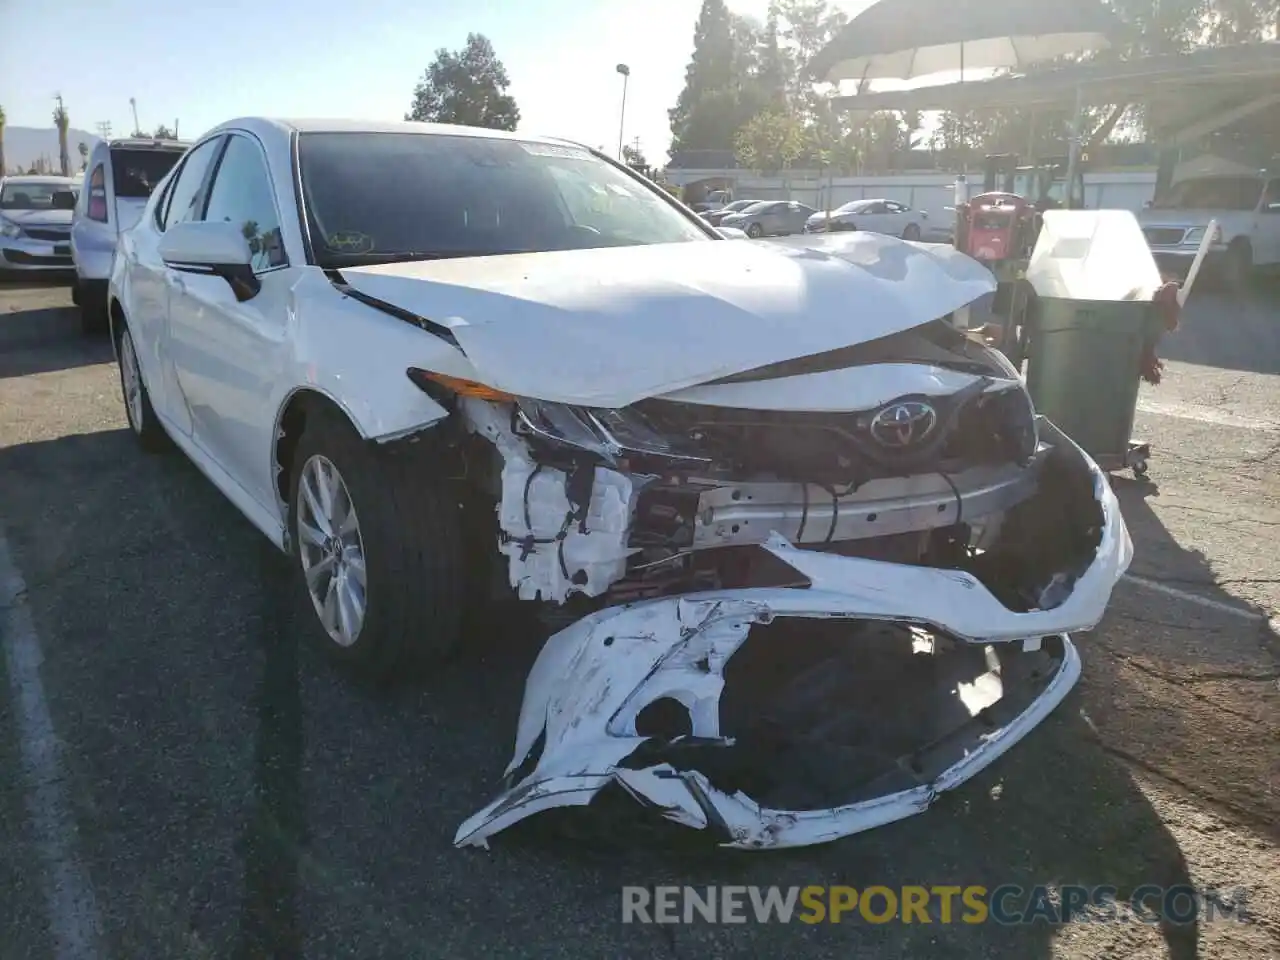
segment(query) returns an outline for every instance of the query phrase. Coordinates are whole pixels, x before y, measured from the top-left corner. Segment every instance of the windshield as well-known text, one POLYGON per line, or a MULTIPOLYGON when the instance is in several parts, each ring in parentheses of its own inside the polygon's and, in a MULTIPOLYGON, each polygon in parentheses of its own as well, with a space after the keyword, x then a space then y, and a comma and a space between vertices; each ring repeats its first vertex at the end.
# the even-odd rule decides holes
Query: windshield
POLYGON ((404 259, 473 256, 713 240, 664 195, 580 147, 481 137, 400 133, 303 133, 299 139, 300 175, 317 262, 327 266, 404 259))
POLYGON ((54 208, 54 196, 59 193, 69 191, 78 196, 78 186, 73 184, 52 182, 7 183, 0 192, 0 209, 15 210, 49 210, 54 208))
POLYGON ((743 200, 739 200, 727 205, 726 210, 732 212, 736 212, 741 211, 755 204, 755 201, 743 200))
POLYGON ((749 204, 737 212, 744 215, 760 213, 765 211, 771 206, 771 202, 765 201, 758 201, 749 204))
POLYGON ((1223 177, 1193 178, 1174 184, 1167 193, 1153 204, 1153 208, 1189 210, 1253 210, 1257 206, 1263 185, 1260 178, 1244 176, 1240 177, 1223 177))
POLYGON ((117 198, 147 199, 158 183, 165 177, 185 151, 168 149, 140 149, 112 148, 111 153, 114 193, 117 198))
POLYGON ((832 212, 835 214, 841 214, 857 212, 864 210, 870 205, 870 201, 861 200, 847 203, 839 207, 832 212))

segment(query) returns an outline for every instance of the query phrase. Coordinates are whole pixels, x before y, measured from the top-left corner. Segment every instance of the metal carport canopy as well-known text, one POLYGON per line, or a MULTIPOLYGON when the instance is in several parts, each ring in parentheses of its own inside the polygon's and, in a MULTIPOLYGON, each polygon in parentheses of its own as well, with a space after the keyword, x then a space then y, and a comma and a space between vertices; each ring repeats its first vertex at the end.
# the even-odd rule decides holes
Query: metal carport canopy
POLYGON ((1169 145, 1203 136, 1280 102, 1280 42, 1266 42, 1204 49, 1186 54, 1170 54, 1137 58, 1122 63, 1080 63, 1038 73, 836 97, 833 105, 844 111, 910 110, 925 111, 991 109, 1021 106, 1071 110, 1078 93, 1083 103, 1095 105, 1149 104, 1154 127, 1173 139, 1169 145))

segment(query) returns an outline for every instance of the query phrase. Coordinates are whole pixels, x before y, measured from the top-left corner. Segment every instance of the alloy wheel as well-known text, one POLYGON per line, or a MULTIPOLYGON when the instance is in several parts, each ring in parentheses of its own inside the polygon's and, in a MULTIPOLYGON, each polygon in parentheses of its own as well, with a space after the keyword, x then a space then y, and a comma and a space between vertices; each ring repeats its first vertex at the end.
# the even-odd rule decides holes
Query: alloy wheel
POLYGON ((296 516, 299 556, 308 592, 323 627, 333 642, 348 648, 357 641, 364 623, 367 606, 365 551, 356 510, 345 482, 335 465, 324 456, 314 455, 306 461, 300 473, 296 516))
POLYGON ((141 434, 143 426, 142 384, 136 354, 129 331, 127 329, 122 333, 120 347, 120 363, 122 387, 128 421, 135 433, 141 434))

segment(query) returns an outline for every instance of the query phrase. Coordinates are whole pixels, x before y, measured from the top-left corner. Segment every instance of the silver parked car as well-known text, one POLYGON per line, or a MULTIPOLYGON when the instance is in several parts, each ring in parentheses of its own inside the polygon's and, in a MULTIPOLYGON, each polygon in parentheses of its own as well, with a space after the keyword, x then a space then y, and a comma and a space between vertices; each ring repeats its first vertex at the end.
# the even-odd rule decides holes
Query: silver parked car
POLYGON ((762 201, 721 219, 719 226, 742 230, 751 238, 797 234, 803 232, 806 222, 816 211, 812 208, 794 201, 762 201))
POLYGON ((85 333, 106 332, 106 292, 118 234, 136 223, 151 194, 190 146, 184 141, 128 138, 97 142, 90 156, 83 189, 72 220, 70 250, 76 273, 72 300, 80 307, 82 328, 85 333))
POLYGON ((72 265, 69 242, 73 208, 80 183, 68 177, 27 175, 0 178, 0 273, 23 273, 68 270, 72 265))
POLYGON ((749 200, 736 200, 717 210, 708 210, 701 213, 702 217, 714 226, 718 226, 724 218, 742 211, 759 201, 749 200))
POLYGON ((927 223, 928 216, 925 211, 915 210, 904 204, 886 199, 863 199, 847 203, 830 212, 816 212, 805 222, 804 233, 838 232, 859 230, 897 236, 910 240, 920 240, 928 228, 927 223))

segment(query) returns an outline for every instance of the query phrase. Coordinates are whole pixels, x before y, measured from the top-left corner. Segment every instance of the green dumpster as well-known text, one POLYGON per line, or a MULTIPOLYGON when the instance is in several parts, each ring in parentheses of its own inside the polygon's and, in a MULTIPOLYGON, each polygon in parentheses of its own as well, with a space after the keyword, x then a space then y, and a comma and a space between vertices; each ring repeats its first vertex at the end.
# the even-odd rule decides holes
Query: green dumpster
POLYGON ((1037 412, 1045 416, 1091 456, 1104 471, 1132 468, 1137 476, 1145 475, 1149 445, 1131 441, 1144 358, 1151 356, 1163 330, 1162 305, 1153 302, 1164 283, 1134 213, 1122 210, 1047 210, 1043 215, 1041 230, 1026 271, 1026 281, 1034 292, 1024 326, 1028 334, 1026 383, 1037 412))
POLYGON ((1026 378, 1028 389, 1037 412, 1045 416, 1095 459, 1103 469, 1119 469, 1132 465, 1137 473, 1145 473, 1145 445, 1131 446, 1143 355, 1159 338, 1164 325, 1157 307, 1150 301, 1087 300, 1041 297, 1032 310, 1026 378))

